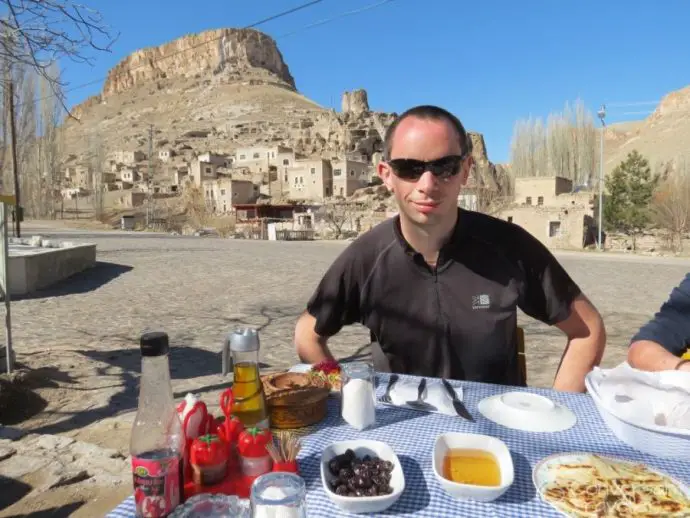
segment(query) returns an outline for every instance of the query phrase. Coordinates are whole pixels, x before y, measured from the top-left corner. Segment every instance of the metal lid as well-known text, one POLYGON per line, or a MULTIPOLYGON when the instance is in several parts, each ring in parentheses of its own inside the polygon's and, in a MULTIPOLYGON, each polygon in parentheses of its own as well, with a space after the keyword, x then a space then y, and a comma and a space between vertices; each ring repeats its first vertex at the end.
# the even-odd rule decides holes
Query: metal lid
POLYGON ((229 343, 231 351, 240 352, 245 352, 258 351, 260 347, 259 335, 257 330, 253 328, 239 328, 228 335, 227 340, 229 343))

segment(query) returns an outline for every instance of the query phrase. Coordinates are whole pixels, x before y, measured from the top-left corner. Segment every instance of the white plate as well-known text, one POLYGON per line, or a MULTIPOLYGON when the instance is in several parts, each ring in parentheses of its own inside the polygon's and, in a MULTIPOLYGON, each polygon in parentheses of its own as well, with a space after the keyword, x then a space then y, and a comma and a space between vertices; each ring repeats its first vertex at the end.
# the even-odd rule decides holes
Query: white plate
MULTIPOLYGON (((550 472, 549 467, 555 464, 577 464, 582 462, 586 462, 588 457, 592 455, 584 452, 575 452, 569 453, 555 454, 544 458, 537 463, 534 468, 532 474, 532 480, 535 487, 541 498, 555 509, 562 515, 572 517, 577 515, 567 513, 559 509, 544 499, 542 489, 547 483, 552 482, 552 477, 549 476, 550 472)), ((645 465, 649 471, 667 478, 677 485, 686 496, 690 497, 690 489, 683 483, 663 472, 646 465, 645 465)), ((609 460, 624 463, 630 465, 644 464, 644 463, 629 461, 625 459, 618 458, 597 454, 597 456, 605 460, 609 460)))
POLYGON ((557 432, 566 430, 574 426, 577 420, 576 415, 566 407, 555 402, 543 396, 527 392, 509 392, 488 397, 479 402, 478 409, 486 418, 505 427, 522 431, 535 432, 557 432))
POLYGON ((189 498, 185 503, 178 506, 168 518, 250 518, 249 500, 240 499, 236 496, 203 493, 189 498))

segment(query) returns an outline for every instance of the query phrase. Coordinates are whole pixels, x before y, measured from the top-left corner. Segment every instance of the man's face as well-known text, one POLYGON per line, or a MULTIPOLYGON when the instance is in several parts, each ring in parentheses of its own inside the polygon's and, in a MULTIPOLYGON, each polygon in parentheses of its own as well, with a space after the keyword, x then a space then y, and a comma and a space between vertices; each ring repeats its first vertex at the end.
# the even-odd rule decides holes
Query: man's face
POLYGON ((381 162, 378 167, 378 173, 385 184, 394 194, 402 216, 418 226, 431 227, 447 222, 455 217, 457 211, 459 191, 466 182, 472 162, 471 156, 460 161, 456 158, 463 153, 457 133, 452 125, 444 120, 432 120, 409 117, 401 121, 394 134, 388 162, 381 162), (425 162, 437 161, 433 167, 437 172, 448 171, 459 171, 454 176, 444 175, 436 176, 426 167, 416 179, 413 175, 405 175, 405 168, 409 171, 409 167, 398 167, 396 174, 396 163, 406 166, 411 164, 398 159, 412 159, 425 162))

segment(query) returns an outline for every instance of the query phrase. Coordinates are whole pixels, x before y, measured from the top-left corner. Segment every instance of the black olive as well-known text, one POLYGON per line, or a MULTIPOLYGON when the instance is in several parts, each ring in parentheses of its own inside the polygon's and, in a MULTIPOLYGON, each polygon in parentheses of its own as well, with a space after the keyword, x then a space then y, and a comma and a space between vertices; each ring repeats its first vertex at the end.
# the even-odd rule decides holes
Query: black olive
POLYGON ((357 496, 354 491, 349 491, 347 494, 348 497, 355 497, 357 496))
POLYGON ((337 476, 339 472, 340 468, 340 464, 336 457, 334 459, 329 460, 328 466, 329 470, 333 475, 337 476))
POLYGON ((351 449, 347 449, 345 453, 343 454, 348 460, 352 460, 357 457, 356 456, 355 452, 351 449))
POLYGON ((384 468, 388 471, 392 471, 394 467, 393 463, 389 461, 385 461, 384 464, 384 468))
POLYGON ((353 475, 353 471, 349 468, 341 468, 338 474, 338 478, 343 481, 345 481, 349 479, 353 475))
POLYGON ((335 490, 335 493, 341 496, 343 496, 347 495, 349 491, 346 485, 341 484, 340 486, 339 484, 335 490))
POLYGON ((365 495, 364 491, 361 489, 357 489, 355 492, 355 496, 360 497, 365 495))
POLYGON ((362 460, 364 461, 362 462, 368 462, 372 459, 371 458, 369 455, 365 455, 362 460))
POLYGON ((372 486, 366 490, 366 495, 369 496, 376 496, 378 495, 378 491, 376 487, 377 486, 372 486))

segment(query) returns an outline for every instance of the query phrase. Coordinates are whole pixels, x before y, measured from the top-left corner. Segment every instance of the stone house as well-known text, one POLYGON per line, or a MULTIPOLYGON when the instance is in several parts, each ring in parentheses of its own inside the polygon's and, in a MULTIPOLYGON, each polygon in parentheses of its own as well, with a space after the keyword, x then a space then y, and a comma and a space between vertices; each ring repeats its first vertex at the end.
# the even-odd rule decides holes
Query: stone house
POLYGON ((232 160, 225 155, 218 154, 210 152, 206 152, 197 156, 197 161, 200 162, 209 163, 216 166, 227 167, 231 166, 232 160))
POLYGON ((235 180, 225 177, 204 181, 203 186, 204 197, 207 205, 213 212, 220 213, 227 213, 233 211, 233 205, 253 203, 258 196, 259 192, 258 186, 247 180, 235 180))
POLYGON ((139 151, 118 150, 112 154, 112 158, 116 163, 127 164, 133 164, 140 161, 144 160, 146 156, 143 152, 139 151))
POLYGON ((295 161, 295 165, 287 169, 287 181, 289 196, 290 199, 299 200, 322 200, 325 198, 333 196, 333 187, 334 187, 332 166, 330 160, 319 158, 312 158, 310 159, 300 159, 295 161))
POLYGON ((251 146, 253 147, 238 148, 235 152, 233 167, 244 169, 252 173, 265 173, 271 171, 275 171, 275 176, 274 181, 277 177, 278 173, 285 173, 285 169, 294 165, 295 159, 295 155, 292 149, 284 146, 251 146))
POLYGON ((173 150, 169 148, 165 148, 158 151, 158 159, 162 161, 163 162, 167 162, 171 160, 174 156, 175 155, 174 150, 173 150))
POLYGON ((331 160, 333 189, 333 196, 349 197, 358 189, 367 186, 371 179, 371 169, 368 163, 363 161, 357 161, 347 158, 340 158, 331 160))
POLYGON ((548 247, 555 248, 569 248, 580 249, 593 243, 596 232, 596 224, 595 215, 597 199, 595 193, 586 191, 577 191, 573 189, 572 180, 560 177, 527 177, 529 178, 515 178, 514 203, 499 212, 498 216, 523 227, 548 247))
POLYGON ((201 186, 206 181, 216 179, 218 176, 218 169, 223 166, 205 161, 194 161, 190 163, 189 170, 189 177, 192 183, 197 186, 201 186))
POLYGON ((141 180, 141 176, 137 170, 132 168, 124 168, 120 170, 120 179, 123 183, 132 184, 139 182, 141 180))

